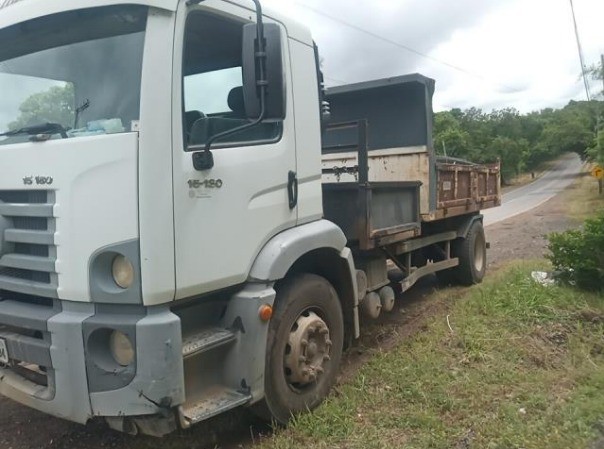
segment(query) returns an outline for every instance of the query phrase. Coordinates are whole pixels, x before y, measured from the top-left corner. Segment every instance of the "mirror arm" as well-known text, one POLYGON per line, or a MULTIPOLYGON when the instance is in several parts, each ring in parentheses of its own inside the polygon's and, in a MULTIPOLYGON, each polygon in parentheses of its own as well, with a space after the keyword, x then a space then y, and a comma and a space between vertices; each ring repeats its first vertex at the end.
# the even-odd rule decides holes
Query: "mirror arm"
POLYGON ((228 136, 234 134, 241 132, 254 127, 261 123, 265 114, 265 102, 261 100, 261 107, 262 111, 260 117, 249 123, 223 132, 212 136, 209 138, 205 145, 204 151, 207 153, 210 152, 211 146, 215 141, 228 136))

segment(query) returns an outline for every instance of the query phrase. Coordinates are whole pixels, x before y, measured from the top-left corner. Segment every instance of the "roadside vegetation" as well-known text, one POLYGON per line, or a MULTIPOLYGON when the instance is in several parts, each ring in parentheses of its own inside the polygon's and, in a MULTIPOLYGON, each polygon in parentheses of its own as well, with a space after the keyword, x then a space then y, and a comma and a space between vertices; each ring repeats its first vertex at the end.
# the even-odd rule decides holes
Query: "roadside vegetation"
POLYGON ((563 193, 564 201, 568 205, 566 213, 569 217, 579 222, 583 222, 586 219, 592 217, 600 211, 604 211, 604 195, 600 195, 598 189, 598 184, 597 180, 588 174, 592 166, 587 163, 583 176, 563 193))
POLYGON ((573 229, 560 233, 554 233, 549 236, 550 243, 549 248, 551 252, 549 258, 555 270, 558 279, 568 284, 584 290, 604 292, 604 212, 600 212, 593 218, 588 218, 580 229, 573 229))
POLYGON ((559 280, 577 288, 604 293, 604 197, 598 191, 597 182, 591 176, 585 176, 566 193, 569 206, 568 215, 584 223, 578 229, 572 229, 559 233, 554 233, 549 236, 549 247, 550 253, 548 257, 559 280))

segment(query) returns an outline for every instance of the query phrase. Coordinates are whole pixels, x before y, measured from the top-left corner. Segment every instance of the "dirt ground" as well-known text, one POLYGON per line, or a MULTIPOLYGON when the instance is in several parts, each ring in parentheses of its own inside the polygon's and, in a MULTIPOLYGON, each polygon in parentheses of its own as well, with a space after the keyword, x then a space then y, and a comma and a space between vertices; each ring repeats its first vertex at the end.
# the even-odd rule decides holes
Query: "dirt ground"
MULTIPOLYGON (((191 431, 177 433, 162 440, 141 437, 135 438, 109 430, 101 421, 82 426, 50 417, 16 404, 4 398, 0 398, 0 449, 70 449, 123 448, 137 449, 150 448, 180 449, 195 448, 236 448, 252 446, 254 441, 269 433, 270 429, 253 418, 245 411, 236 411, 197 426, 191 431)), ((464 294, 465 288, 440 288, 433 277, 422 281, 398 300, 396 309, 378 322, 363 327, 363 336, 355 347, 348 351, 343 364, 341 382, 354 374, 359 366, 376 352, 388 350, 403 339, 422 330, 425 325, 426 317, 445 313, 451 299, 464 294)), ((577 223, 565 215, 568 198, 564 195, 560 195, 532 211, 487 227, 487 238, 491 245, 489 252, 489 270, 495 270, 508 260, 541 258, 546 252, 546 234, 567 229, 577 223)))
POLYGON ((563 194, 556 197, 530 212, 516 216, 490 226, 486 227, 486 235, 491 247, 488 253, 488 259, 489 269, 495 269, 507 260, 520 259, 529 259, 542 258, 547 252, 547 241, 546 236, 550 233, 563 231, 577 225, 577 221, 566 215, 568 196, 563 194))

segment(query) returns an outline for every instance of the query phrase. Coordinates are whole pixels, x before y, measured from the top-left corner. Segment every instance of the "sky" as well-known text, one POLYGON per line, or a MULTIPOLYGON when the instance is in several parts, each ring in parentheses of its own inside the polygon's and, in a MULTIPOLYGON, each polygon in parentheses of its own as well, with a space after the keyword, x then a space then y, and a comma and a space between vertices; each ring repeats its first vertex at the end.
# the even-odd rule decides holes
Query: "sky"
MULTIPOLYGON (((585 100, 586 94, 580 75, 581 71, 569 0, 273 0, 262 0, 263 4, 292 17, 310 28, 319 47, 328 86, 332 86, 419 72, 436 80, 434 110, 476 107, 485 110, 513 107, 524 113, 548 107, 563 107, 570 100, 585 100)), ((604 51, 604 0, 573 0, 585 61, 589 65, 596 63, 604 51)), ((0 132, 16 117, 20 103, 40 87, 20 85, 11 87, 6 75, 0 75, 1 102, 0 113, 0 132)), ((601 83, 592 82, 591 91, 602 91, 601 83)))
MULTIPOLYGON (((575 37, 569 0, 354 0, 263 0, 264 4, 296 19, 310 28, 320 49, 327 85, 332 86, 419 72, 436 80, 435 110, 476 107, 486 110, 513 107, 524 113, 548 107, 562 107, 571 99, 584 100, 586 96, 575 37)), ((604 50, 604 0, 573 0, 586 65, 596 64, 604 50)), ((591 82, 591 91, 602 90, 602 83, 591 82)))

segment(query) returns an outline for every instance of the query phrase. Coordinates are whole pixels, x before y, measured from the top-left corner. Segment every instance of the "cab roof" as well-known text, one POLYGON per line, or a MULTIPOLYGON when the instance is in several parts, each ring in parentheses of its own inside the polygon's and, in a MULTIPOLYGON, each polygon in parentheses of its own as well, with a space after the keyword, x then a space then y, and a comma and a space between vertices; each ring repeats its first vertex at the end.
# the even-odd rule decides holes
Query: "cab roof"
MULTIPOLYGON (((63 0, 59 1, 39 0, 0 0, 0 29, 32 19, 71 10, 123 4, 145 5, 151 7, 175 12, 180 4, 188 0, 63 0)), ((287 30, 288 36, 312 46, 312 37, 308 29, 294 20, 267 8, 263 8, 264 16, 283 24, 287 30)), ((221 3, 225 2, 239 6, 253 12, 255 7, 251 0, 205 0, 202 5, 207 8, 219 8, 221 3)))

